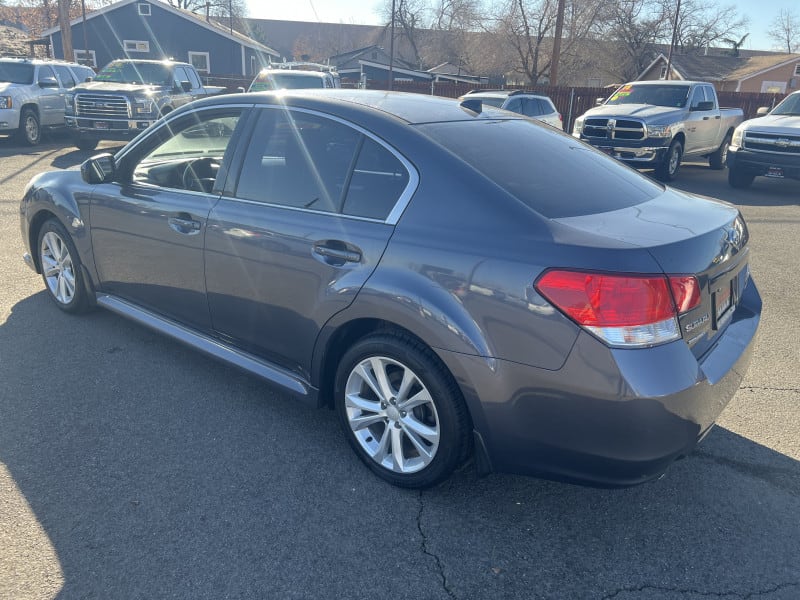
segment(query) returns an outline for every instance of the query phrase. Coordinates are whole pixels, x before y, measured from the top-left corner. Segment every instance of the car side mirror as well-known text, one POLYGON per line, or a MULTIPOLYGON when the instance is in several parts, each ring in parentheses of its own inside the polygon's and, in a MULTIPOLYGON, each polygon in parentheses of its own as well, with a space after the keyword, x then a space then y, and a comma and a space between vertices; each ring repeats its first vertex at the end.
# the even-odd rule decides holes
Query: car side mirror
POLYGON ((714 107, 714 101, 700 101, 695 106, 691 107, 690 111, 711 111, 714 107))
POLYGON ((88 82, 87 83, 92 81, 93 79, 94 78, 90 76, 85 78, 84 82, 88 82))
POLYGON ((39 80, 38 84, 40 88, 58 88, 59 84, 55 77, 44 77, 39 80))
POLYGON ((186 81, 182 81, 181 83, 180 81, 180 86, 183 92, 190 92, 192 88, 192 86, 190 82, 186 81))
POLYGON ((92 157, 81 164, 81 175, 83 180, 89 184, 96 184, 107 183, 112 181, 116 172, 116 167, 114 157, 111 153, 104 153, 92 157))
POLYGON ((596 98, 595 102, 595 106, 599 106, 603 104, 605 100, 604 98, 596 98))
POLYGON ((756 112, 757 117, 758 116, 764 116, 768 114, 770 110, 769 107, 759 107, 756 112))

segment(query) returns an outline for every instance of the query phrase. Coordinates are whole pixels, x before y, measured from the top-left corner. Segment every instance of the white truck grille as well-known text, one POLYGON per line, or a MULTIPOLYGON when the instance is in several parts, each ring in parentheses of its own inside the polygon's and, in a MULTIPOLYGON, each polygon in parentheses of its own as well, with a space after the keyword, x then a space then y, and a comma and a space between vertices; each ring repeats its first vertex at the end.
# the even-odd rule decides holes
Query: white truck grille
POLYGON ((78 94, 76 97, 76 116, 99 118, 119 118, 128 119, 130 114, 130 107, 127 97, 117 95, 93 94, 78 94))

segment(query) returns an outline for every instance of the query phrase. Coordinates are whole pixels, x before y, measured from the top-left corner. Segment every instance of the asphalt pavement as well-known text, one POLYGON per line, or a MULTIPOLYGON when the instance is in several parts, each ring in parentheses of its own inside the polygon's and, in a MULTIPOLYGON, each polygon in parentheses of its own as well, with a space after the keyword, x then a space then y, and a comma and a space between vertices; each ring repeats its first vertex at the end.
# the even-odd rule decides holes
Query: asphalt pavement
POLYGON ((332 412, 304 407, 255 379, 103 310, 77 318, 59 312, 45 295, 42 280, 22 263, 18 204, 27 181, 39 171, 76 166, 88 156, 56 137, 33 149, 0 140, 0 599, 268 598, 567 599, 800 599, 800 278, 800 182, 759 180, 749 190, 733 191, 724 176, 700 164, 685 164, 675 187, 735 202, 750 226, 753 273, 765 301, 764 315, 753 362, 742 386, 712 432, 693 455, 674 464, 661 480, 626 490, 601 490, 507 475, 478 478, 469 465, 436 489, 420 492, 395 489, 370 474, 349 449, 332 412))

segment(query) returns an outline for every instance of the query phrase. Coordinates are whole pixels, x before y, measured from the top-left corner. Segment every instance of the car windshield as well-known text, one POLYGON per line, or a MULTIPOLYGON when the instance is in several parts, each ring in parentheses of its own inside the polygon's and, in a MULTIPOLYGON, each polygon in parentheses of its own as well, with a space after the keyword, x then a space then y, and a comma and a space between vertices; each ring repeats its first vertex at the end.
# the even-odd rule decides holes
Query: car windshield
POLYGON ((681 108, 685 106, 689 95, 690 85, 644 85, 626 84, 616 90, 614 94, 606 101, 605 105, 638 104, 646 104, 658 106, 681 108))
POLYGON ((663 193, 663 188, 626 166, 568 135, 526 119, 484 120, 431 123, 418 126, 421 130, 516 198, 547 218, 561 218, 613 211, 643 203, 663 193), (569 176, 576 173, 581 176, 569 176))
POLYGON ((99 81, 119 83, 163 85, 170 85, 172 81, 171 71, 167 65, 156 63, 137 63, 118 61, 114 61, 102 69, 94 78, 95 81, 99 81))
POLYGON ((6 83, 23 84, 32 84, 34 76, 34 66, 30 64, 26 64, 13 62, 0 62, 0 82, 6 83))
POLYGON ((323 87, 323 78, 315 75, 309 75, 294 73, 271 73, 269 74, 260 74, 252 83, 249 90, 253 92, 283 89, 294 89, 317 88, 323 87))
POLYGON ((770 114, 775 115, 800 116, 800 94, 791 94, 775 107, 770 114))

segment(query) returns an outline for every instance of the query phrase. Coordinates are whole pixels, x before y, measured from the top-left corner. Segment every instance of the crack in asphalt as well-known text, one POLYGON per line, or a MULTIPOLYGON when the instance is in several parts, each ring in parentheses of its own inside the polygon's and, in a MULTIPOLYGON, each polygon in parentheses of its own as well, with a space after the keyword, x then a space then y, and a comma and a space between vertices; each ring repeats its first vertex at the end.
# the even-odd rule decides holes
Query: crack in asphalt
POLYGON ((781 391, 800 392, 800 388, 780 388, 764 386, 741 386, 741 390, 749 390, 772 391, 781 391))
POLYGON ((443 588, 450 598, 456 599, 457 597, 451 589, 448 584, 441 560, 438 555, 428 550, 428 542, 427 537, 422 527, 422 517, 424 509, 423 496, 422 490, 420 490, 418 495, 419 503, 419 510, 417 516, 417 527, 421 537, 421 548, 424 554, 434 559, 439 576, 442 581, 443 588))
POLYGON ((620 594, 625 592, 638 593, 646 590, 663 591, 661 592, 684 594, 692 594, 702 596, 722 598, 728 597, 739 598, 746 600, 767 594, 771 594, 786 589, 800 586, 800 582, 790 582, 788 583, 778 584, 770 588, 747 593, 730 591, 728 592, 712 592, 693 589, 687 589, 676 587, 670 587, 644 584, 636 587, 629 587, 617 589, 613 592, 602 597, 602 600, 610 600, 620 594))

